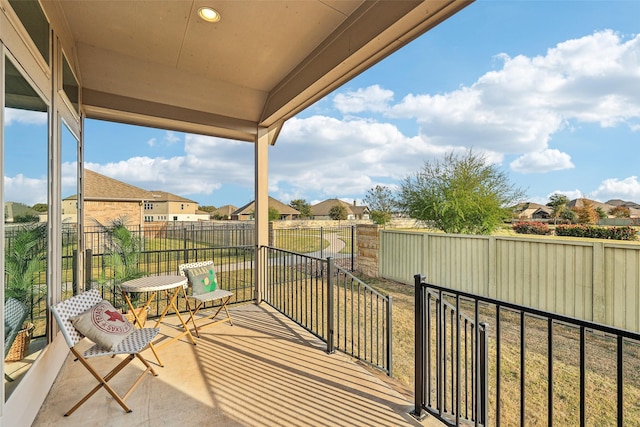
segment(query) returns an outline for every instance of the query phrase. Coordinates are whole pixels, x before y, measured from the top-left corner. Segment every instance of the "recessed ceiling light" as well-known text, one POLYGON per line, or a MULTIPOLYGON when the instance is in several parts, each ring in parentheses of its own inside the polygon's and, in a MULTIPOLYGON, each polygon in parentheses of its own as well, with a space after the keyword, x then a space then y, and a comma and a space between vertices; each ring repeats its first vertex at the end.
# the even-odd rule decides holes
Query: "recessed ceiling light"
POLYGON ((198 15, 204 20, 208 22, 218 22, 221 18, 219 13, 215 10, 213 8, 207 7, 202 7, 198 9, 198 15))

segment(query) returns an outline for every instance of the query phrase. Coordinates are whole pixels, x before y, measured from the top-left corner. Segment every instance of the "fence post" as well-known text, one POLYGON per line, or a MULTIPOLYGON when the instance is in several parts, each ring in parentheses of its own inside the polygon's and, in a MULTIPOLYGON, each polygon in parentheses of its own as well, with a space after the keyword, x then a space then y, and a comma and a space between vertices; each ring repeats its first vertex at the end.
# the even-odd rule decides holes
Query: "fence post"
POLYGON ((328 277, 327 302, 326 306, 327 308, 327 353, 331 354, 335 352, 334 339, 334 266, 332 257, 328 257, 327 260, 328 269, 327 273, 328 277))
POLYGON ((189 262, 189 259, 187 247, 188 247, 187 240, 187 228, 185 227, 183 227, 183 246, 184 258, 184 262, 187 263, 189 262))
POLYGON ((77 296, 78 292, 78 277, 77 273, 78 259, 78 253, 77 249, 73 249, 72 260, 72 294, 77 296))
POLYGON ((355 252, 355 233, 356 225, 352 225, 351 228, 351 271, 354 272, 355 270, 354 262, 355 252))
POLYGON ((91 289, 92 269, 92 249, 86 249, 85 252, 85 290, 89 290, 91 289))
POLYGON ((386 316, 387 316, 387 334, 386 338, 387 342, 387 362, 388 376, 392 377, 392 342, 393 335, 392 330, 393 330, 392 319, 392 296, 388 294, 388 304, 386 316))
POLYGON ((478 388, 479 412, 477 415, 479 419, 479 424, 486 425, 488 417, 488 324, 483 322, 479 324, 480 337, 478 345, 480 358, 479 365, 479 381, 478 388))
POLYGON ((414 404, 414 410, 410 414, 420 421, 425 418, 426 413, 423 409, 424 399, 424 368, 425 362, 423 321, 424 313, 424 308, 422 294, 422 278, 420 274, 414 275, 415 311, 415 366, 414 370, 415 378, 414 387, 415 391, 414 395, 415 399, 414 404))

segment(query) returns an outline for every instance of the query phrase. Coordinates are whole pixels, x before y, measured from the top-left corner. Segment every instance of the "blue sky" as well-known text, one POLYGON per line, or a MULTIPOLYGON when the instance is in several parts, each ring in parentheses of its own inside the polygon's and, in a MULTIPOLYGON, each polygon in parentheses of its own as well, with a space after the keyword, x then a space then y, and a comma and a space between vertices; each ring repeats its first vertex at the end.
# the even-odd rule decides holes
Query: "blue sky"
MULTIPOLYGON (((602 202, 615 198, 640 202, 640 39, 639 35, 640 1, 504 1, 478 0, 456 15, 348 83, 286 123, 275 146, 269 149, 269 194, 285 203, 300 198, 312 204, 330 198, 361 201, 368 190, 378 184, 396 187, 404 177, 419 170, 427 160, 437 159, 447 152, 471 147, 504 170, 514 185, 525 190, 528 201, 547 203, 549 195, 559 191, 571 198, 588 197, 602 202)), ((249 143, 89 120, 85 124, 85 157, 87 168, 146 189, 168 191, 194 200, 203 205, 243 205, 253 199, 253 145, 249 143)), ((17 183, 6 190, 21 194, 17 183)), ((14 178, 8 170, 5 182, 14 178)))

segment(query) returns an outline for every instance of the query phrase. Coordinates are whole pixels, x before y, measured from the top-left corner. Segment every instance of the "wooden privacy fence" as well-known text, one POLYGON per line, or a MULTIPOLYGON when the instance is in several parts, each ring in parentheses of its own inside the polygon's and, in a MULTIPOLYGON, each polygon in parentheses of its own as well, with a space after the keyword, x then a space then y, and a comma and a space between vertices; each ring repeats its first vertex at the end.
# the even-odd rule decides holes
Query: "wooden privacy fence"
POLYGON ((387 230, 380 230, 379 275, 385 278, 411 284, 415 273, 420 272, 428 282, 460 291, 636 332, 640 332, 640 245, 598 240, 590 242, 568 240, 516 237, 449 235, 387 230))

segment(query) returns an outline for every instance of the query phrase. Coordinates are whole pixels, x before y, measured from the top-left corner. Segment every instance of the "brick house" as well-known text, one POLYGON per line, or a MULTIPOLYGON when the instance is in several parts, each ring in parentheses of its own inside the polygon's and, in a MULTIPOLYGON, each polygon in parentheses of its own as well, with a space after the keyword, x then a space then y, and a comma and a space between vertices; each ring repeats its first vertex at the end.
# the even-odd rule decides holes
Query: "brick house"
MULTIPOLYGON (((162 191, 148 191, 87 169, 85 169, 84 194, 84 210, 85 226, 90 227, 100 224, 104 225, 117 218, 126 217, 128 224, 141 226, 145 223, 163 221, 186 221, 209 220, 209 213, 198 210, 198 202, 170 193, 162 191)), ((77 217, 77 195, 72 195, 62 200, 62 208, 63 222, 74 222, 77 217)))

